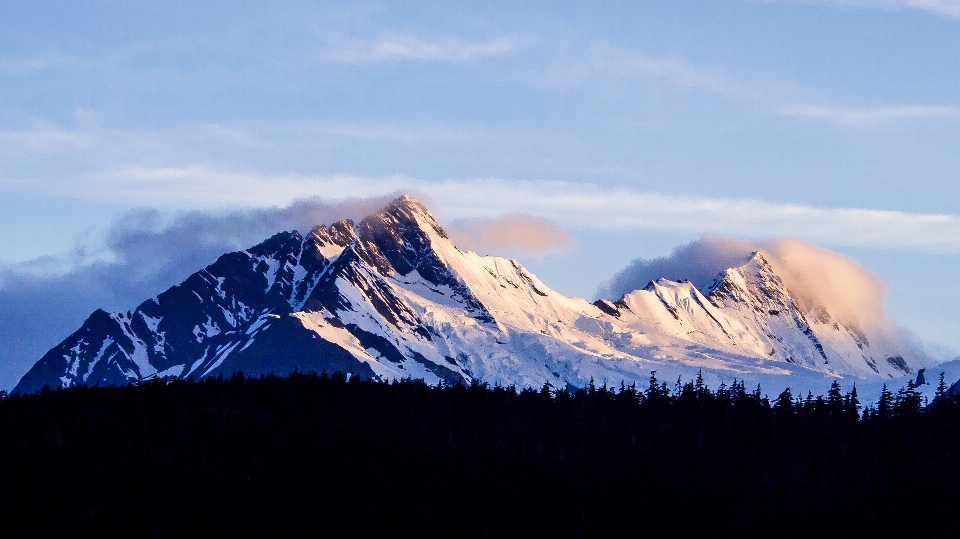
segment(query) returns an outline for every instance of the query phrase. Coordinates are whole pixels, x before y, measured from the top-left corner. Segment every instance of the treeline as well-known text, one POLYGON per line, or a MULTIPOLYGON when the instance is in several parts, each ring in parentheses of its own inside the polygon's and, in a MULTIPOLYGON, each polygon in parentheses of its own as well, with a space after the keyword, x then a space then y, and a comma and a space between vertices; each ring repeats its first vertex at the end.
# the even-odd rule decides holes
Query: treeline
POLYGON ((845 393, 836 383, 826 395, 795 397, 788 390, 772 400, 739 383, 710 390, 701 379, 669 385, 652 375, 646 388, 590 386, 582 391, 523 390, 482 385, 432 387, 417 381, 381 383, 324 375, 248 378, 238 374, 228 379, 144 383, 139 386, 58 390, 0 399, 0 535, 7 537, 52 537, 74 535, 173 537, 247 535, 494 537, 524 535, 571 537, 691 535, 794 536, 818 534, 884 537, 907 534, 926 537, 955 536, 953 516, 960 498, 960 402, 948 396, 942 380, 936 399, 926 404, 912 384, 894 393, 885 388, 876 406, 863 409, 854 388, 845 393))

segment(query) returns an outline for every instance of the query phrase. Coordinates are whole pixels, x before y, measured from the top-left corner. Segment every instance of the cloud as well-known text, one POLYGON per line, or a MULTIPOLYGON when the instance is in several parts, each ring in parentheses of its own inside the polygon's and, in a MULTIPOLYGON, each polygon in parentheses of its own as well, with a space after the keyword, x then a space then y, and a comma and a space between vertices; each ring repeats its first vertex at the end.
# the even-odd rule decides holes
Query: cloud
POLYGON ((455 220, 445 227, 451 238, 459 247, 485 254, 499 254, 514 253, 518 256, 528 255, 542 257, 550 253, 568 251, 574 248, 576 242, 571 235, 548 220, 527 215, 515 213, 497 218, 479 218, 455 220))
MULTIPOLYGON (((362 182, 373 194, 365 198, 307 199, 267 208, 227 212, 191 211, 172 219, 157 210, 135 210, 118 219, 107 232, 102 246, 79 246, 70 256, 45 258, 0 269, 0 387, 11 387, 32 363, 73 330, 95 309, 124 310, 176 283, 217 258, 222 253, 255 244, 279 230, 306 229, 318 224, 368 215, 394 198, 400 187, 423 198, 442 221, 450 222, 449 233, 461 247, 487 253, 541 256, 575 247, 568 229, 617 227, 638 230, 709 230, 719 233, 764 231, 776 235, 781 230, 845 244, 921 248, 960 251, 960 218, 851 209, 835 210, 747 201, 671 197, 558 182, 506 182, 497 180, 426 182, 405 178, 309 178, 308 187, 323 192, 356 192, 354 182, 362 182)), ((654 277, 686 278, 703 287, 721 270, 741 263, 751 251, 761 248, 773 254, 780 274, 798 295, 865 324, 886 324, 886 318, 869 316, 883 311, 883 283, 848 258, 795 239, 753 242, 708 235, 699 241, 679 248, 670 257, 649 261, 637 260, 605 286, 603 296, 612 297, 643 286, 654 277)), ((251 196, 257 196, 259 177, 244 177, 251 196)), ((181 171, 178 176, 185 182, 198 182, 198 178, 181 171)), ((168 177, 164 171, 153 171, 161 178, 168 177)))
POLYGON ((898 342, 901 349, 915 351, 916 347, 906 333, 888 318, 885 311, 887 286, 881 278, 850 258, 827 249, 794 239, 782 238, 752 242, 718 236, 704 235, 701 239, 676 248, 670 256, 656 259, 636 259, 598 290, 597 297, 617 299, 627 293, 643 287, 650 281, 662 277, 677 281, 687 279, 702 290, 706 290, 724 269, 740 266, 747 261, 753 252, 759 251, 765 254, 775 271, 802 309, 809 311, 817 307, 823 307, 838 321, 864 329, 873 336, 880 336, 898 342))
POLYGON ((280 230, 298 229, 304 231, 318 224, 349 218, 360 218, 379 209, 394 197, 389 196, 331 201, 317 198, 301 200, 283 207, 225 213, 189 212, 171 220, 155 210, 135 210, 118 219, 107 233, 105 244, 95 249, 81 247, 66 257, 38 259, 30 263, 0 268, 0 388, 10 389, 23 373, 47 351, 80 326, 85 318, 97 308, 125 310, 181 281, 195 271, 213 262, 222 253, 253 245, 280 230))
MULTIPOLYGON (((22 186, 61 196, 95 200, 122 200, 132 205, 193 210, 211 210, 230 206, 251 208, 287 205, 298 199, 317 196, 334 200, 345 200, 342 193, 348 193, 357 197, 372 197, 385 196, 408 185, 402 176, 367 177, 344 175, 317 176, 265 174, 232 171, 200 165, 157 167, 132 166, 85 174, 71 181, 63 178, 42 179, 32 178, 22 186)), ((7 180, 7 185, 22 185, 15 180, 7 180)))
POLYGON ((780 238, 760 243, 760 249, 772 255, 771 263, 793 295, 805 306, 821 305, 840 320, 854 322, 865 328, 881 329, 892 326, 885 314, 885 298, 887 287, 883 280, 849 257, 811 244, 788 238, 780 238))
POLYGON ((893 10, 900 9, 916 9, 925 10, 953 17, 960 17, 960 0, 753 0, 762 3, 784 2, 847 8, 860 8, 893 10))
POLYGON ((424 145, 436 145, 443 146, 485 143, 540 143, 557 140, 562 137, 555 135, 546 136, 509 131, 475 128, 466 128, 462 129, 439 126, 356 125, 331 125, 310 128, 311 132, 336 137, 342 137, 365 141, 382 141, 398 143, 411 146, 424 145))
POLYGON ((377 58, 390 58, 394 57, 414 59, 424 61, 463 61, 479 58, 500 55, 513 49, 518 45, 515 39, 503 38, 485 41, 463 41, 455 39, 451 39, 430 43, 410 38, 398 38, 379 42, 373 50, 373 56, 377 58))
MULTIPOLYGON (((762 110, 789 117, 826 120, 842 126, 867 125, 879 125, 897 121, 911 120, 954 119, 960 117, 960 105, 918 105, 860 106, 801 104, 790 102, 802 97, 805 91, 793 84, 761 77, 744 78, 694 64, 680 57, 658 57, 622 50, 606 44, 591 46, 593 68, 600 72, 613 73, 623 76, 657 80, 682 89, 693 89, 722 96, 732 100, 752 104, 762 110)), ((960 0, 955 5, 960 6, 960 0)))
POLYGON ((909 106, 867 107, 861 108, 837 106, 790 105, 777 108, 775 112, 780 115, 824 120, 841 125, 874 125, 891 121, 918 119, 948 119, 960 117, 960 107, 954 106, 909 106))
POLYGON ((759 249, 758 245, 751 242, 720 236, 704 235, 701 239, 675 248, 671 256, 652 259, 636 259, 601 286, 597 293, 596 298, 610 298, 615 300, 632 291, 643 288, 650 282, 662 277, 675 281, 688 280, 701 289, 708 287, 723 269, 741 265, 748 259, 751 253, 759 249))
POLYGON ((40 154, 44 155, 59 154, 95 147, 100 141, 100 137, 96 134, 88 131, 72 130, 51 126, 39 126, 28 130, 16 130, 0 131, 0 154, 15 157, 21 157, 26 154, 40 154))
POLYGON ((716 71, 693 65, 680 57, 657 57, 625 51, 606 45, 595 45, 591 47, 593 67, 597 70, 646 79, 660 80, 677 87, 696 89, 740 100, 757 100, 763 95, 763 89, 757 85, 750 85, 716 71))
POLYGON ((321 50, 317 55, 320 60, 349 63, 370 62, 394 59, 427 62, 462 62, 501 55, 517 48, 520 44, 517 39, 504 37, 485 40, 467 40, 448 38, 432 41, 425 41, 409 36, 397 36, 383 39, 373 43, 339 43, 321 50))
POLYGON ((100 174, 89 174, 76 181, 59 178, 46 184, 36 178, 29 187, 60 196, 94 200, 121 199, 142 206, 202 209, 290 204, 295 199, 318 195, 335 200, 344 192, 360 197, 383 196, 400 191, 421 193, 436 202, 437 217, 443 220, 491 218, 516 212, 546 219, 569 231, 578 228, 636 230, 659 232, 707 233, 739 237, 756 237, 761 230, 765 235, 791 237, 827 246, 905 249, 944 254, 960 254, 960 215, 906 212, 857 208, 835 208, 788 204, 760 200, 661 195, 622 188, 605 188, 594 184, 553 181, 511 181, 494 178, 485 179, 430 181, 398 175, 376 177, 354 176, 263 175, 225 171, 202 166, 158 168, 136 167, 100 174))
POLYGON ((639 192, 627 189, 606 189, 595 185, 560 182, 509 182, 501 180, 476 180, 417 184, 419 189, 429 194, 446 212, 465 217, 504 212, 522 212, 552 220, 565 228, 586 228, 710 233, 753 238, 761 231, 770 235, 798 237, 805 240, 825 245, 913 249, 944 253, 960 253, 960 215, 927 214, 853 208, 825 208, 769 202, 760 200, 673 196, 639 192))

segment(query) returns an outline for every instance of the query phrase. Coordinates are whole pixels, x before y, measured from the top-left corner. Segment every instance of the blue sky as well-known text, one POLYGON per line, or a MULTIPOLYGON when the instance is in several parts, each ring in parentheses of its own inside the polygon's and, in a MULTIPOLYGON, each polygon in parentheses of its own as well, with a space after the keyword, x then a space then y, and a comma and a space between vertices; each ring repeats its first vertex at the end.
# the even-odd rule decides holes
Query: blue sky
POLYGON ((26 272, 38 278, 115 256, 108 237, 131 208, 152 208, 171 221, 188 209, 214 213, 285 204, 302 197, 363 197, 410 189, 425 196, 443 221, 520 212, 549 218, 577 238, 578 248, 541 257, 521 257, 545 282, 570 295, 591 296, 602 282, 634 258, 662 256, 707 232, 754 240, 783 235, 803 239, 854 257, 890 283, 889 314, 947 355, 960 350, 960 281, 960 0, 684 1, 657 2, 296 3, 0 2, 0 262, 6 275, 26 272))

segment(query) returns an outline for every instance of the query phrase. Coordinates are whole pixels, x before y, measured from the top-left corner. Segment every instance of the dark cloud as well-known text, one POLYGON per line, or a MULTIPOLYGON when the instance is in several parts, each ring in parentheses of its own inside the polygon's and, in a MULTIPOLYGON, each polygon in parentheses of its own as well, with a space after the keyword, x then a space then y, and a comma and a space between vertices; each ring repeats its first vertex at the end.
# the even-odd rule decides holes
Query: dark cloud
POLYGON ((380 209, 392 200, 391 196, 333 202, 317 198, 299 200, 286 207, 224 213, 189 212, 170 220, 155 210, 134 210, 116 220, 108 232, 105 244, 94 255, 79 247, 68 257, 39 259, 30 263, 0 269, 0 388, 11 389, 30 366, 46 352, 78 328, 93 310, 100 308, 110 311, 126 310, 180 282, 192 273, 211 263, 223 253, 251 246, 279 231, 295 229, 305 231, 318 224, 326 224, 346 218, 359 219, 380 209), (74 266, 68 272, 50 272, 66 265, 74 266))

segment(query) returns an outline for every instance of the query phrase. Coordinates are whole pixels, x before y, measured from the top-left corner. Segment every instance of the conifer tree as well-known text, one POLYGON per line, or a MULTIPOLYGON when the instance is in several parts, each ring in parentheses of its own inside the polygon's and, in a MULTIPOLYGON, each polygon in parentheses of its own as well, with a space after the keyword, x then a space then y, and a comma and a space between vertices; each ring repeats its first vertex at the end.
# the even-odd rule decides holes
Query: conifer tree
POLYGON ((836 417, 842 413, 843 409, 843 398, 839 381, 835 380, 832 383, 827 395, 826 406, 829 415, 836 417))
POLYGON ((898 392, 894 400, 894 413, 899 416, 918 414, 922 405, 922 395, 916 389, 915 383, 912 379, 908 380, 906 388, 901 388, 898 392))
POLYGON ((855 423, 860 417, 859 412, 861 405, 857 393, 856 383, 854 383, 851 391, 847 394, 844 405, 845 414, 855 423))
POLYGON ((725 383, 721 381, 716 392, 716 397, 720 400, 725 401, 729 399, 729 392, 727 387, 725 383))
POLYGON ((702 397, 706 396, 709 392, 705 384, 702 373, 702 369, 700 369, 696 378, 694 385, 695 392, 698 397, 702 397))
POLYGON ((939 375, 939 381, 936 390, 935 395, 934 402, 941 402, 945 400, 947 393, 947 385, 945 381, 945 372, 941 372, 939 375))
POLYGON ((789 415, 793 413, 794 402, 791 390, 788 386, 775 400, 773 406, 778 415, 789 415))
POLYGON ((890 391, 885 382, 882 386, 880 395, 877 402, 876 413, 877 417, 883 420, 889 419, 892 416, 894 400, 893 395, 890 391))
POLYGON ((644 393, 644 400, 647 401, 655 402, 669 395, 669 391, 666 386, 666 382, 660 385, 658 380, 656 377, 656 371, 651 371, 648 388, 644 393))

